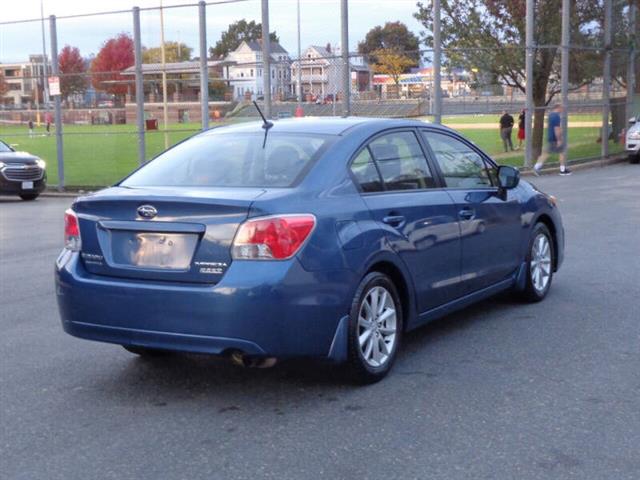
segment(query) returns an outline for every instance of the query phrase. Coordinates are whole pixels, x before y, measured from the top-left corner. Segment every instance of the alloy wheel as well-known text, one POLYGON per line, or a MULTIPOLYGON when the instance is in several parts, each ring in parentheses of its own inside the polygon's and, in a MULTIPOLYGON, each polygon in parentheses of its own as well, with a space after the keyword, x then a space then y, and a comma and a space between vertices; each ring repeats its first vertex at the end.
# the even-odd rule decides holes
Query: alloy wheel
POLYGON ((385 364, 391 356, 395 348, 397 339, 397 318, 396 307, 392 295, 386 288, 379 286, 374 286, 365 295, 359 310, 358 321, 358 340, 361 354, 365 361, 372 367, 379 367, 385 364))
POLYGON ((531 281, 536 291, 541 292, 545 290, 549 283, 551 275, 551 248, 548 237, 544 233, 539 233, 535 238, 532 246, 530 266, 531 281))

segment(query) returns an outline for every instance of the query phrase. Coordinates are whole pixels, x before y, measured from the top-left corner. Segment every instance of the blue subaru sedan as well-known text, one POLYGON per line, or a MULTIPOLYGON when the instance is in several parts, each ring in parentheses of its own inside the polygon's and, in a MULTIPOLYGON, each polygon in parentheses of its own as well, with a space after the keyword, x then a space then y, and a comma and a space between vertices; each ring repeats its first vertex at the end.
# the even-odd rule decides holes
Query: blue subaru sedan
POLYGON ((56 262, 56 292, 64 330, 75 337, 117 344, 138 355, 152 356, 175 351, 225 355, 244 365, 266 366, 286 357, 316 357, 343 364, 355 381, 374 382, 385 376, 392 367, 405 333, 434 319, 507 289, 529 301, 543 300, 563 259, 564 231, 555 199, 520 178, 516 168, 496 165, 485 153, 451 129, 418 121, 353 118, 313 118, 226 126, 201 133, 166 151, 111 188, 77 199, 65 215, 65 247, 56 262))

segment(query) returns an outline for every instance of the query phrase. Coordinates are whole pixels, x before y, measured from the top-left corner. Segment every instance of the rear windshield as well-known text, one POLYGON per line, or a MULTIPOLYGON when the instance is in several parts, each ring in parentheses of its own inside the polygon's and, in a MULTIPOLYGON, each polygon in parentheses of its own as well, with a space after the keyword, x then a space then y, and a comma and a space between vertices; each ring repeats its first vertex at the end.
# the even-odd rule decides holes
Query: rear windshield
POLYGON ((275 133, 268 133, 264 147, 265 134, 243 134, 234 133, 196 136, 163 153, 124 180, 120 185, 128 187, 161 186, 259 187, 291 187, 318 156, 331 137, 318 135, 275 133))

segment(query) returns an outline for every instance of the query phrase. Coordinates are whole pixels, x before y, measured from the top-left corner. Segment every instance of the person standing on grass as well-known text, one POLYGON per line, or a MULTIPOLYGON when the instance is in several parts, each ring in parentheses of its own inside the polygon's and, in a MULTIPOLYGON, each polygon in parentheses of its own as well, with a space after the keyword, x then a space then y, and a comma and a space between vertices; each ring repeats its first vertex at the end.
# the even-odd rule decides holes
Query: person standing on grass
POLYGON ((525 114, 526 110, 522 110, 518 118, 518 131, 517 135, 518 141, 518 145, 517 149, 520 150, 522 147, 523 143, 525 139, 525 114))
POLYGON ((30 119, 28 122, 29 137, 32 138, 34 137, 34 124, 32 120, 30 119))
POLYGON ((50 112, 47 112, 45 116, 46 122, 46 130, 47 136, 50 136, 51 132, 50 131, 51 127, 52 119, 50 112))
POLYGON ((551 154, 558 154, 560 163, 560 175, 569 175, 572 173, 566 165, 566 160, 564 151, 565 133, 562 128, 562 114, 563 110, 562 105, 556 104, 548 117, 547 138, 547 147, 534 166, 533 170, 534 174, 538 175, 542 167, 551 154))
POLYGON ((500 127, 500 134, 504 147, 505 152, 509 152, 509 148, 512 152, 514 149, 511 136, 514 123, 513 117, 504 109, 502 116, 499 121, 500 127))

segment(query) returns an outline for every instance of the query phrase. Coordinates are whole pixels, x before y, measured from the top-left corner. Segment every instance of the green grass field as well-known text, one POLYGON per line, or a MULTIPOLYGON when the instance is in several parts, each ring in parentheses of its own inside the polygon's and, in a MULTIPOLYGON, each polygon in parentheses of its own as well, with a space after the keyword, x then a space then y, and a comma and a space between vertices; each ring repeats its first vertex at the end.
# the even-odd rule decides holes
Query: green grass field
MULTIPOLYGON (((126 175, 138 165, 138 144, 134 125, 100 126, 64 126, 65 185, 72 187, 88 187, 105 186, 115 182, 126 175)), ((49 185, 56 185, 58 181, 55 135, 45 136, 43 128, 36 129, 36 137, 30 138, 24 126, 9 126, 0 124, 0 138, 7 143, 17 145, 16 149, 27 151, 43 158, 47 163, 49 185)), ((519 151, 506 154, 502 151, 502 146, 497 129, 461 129, 463 134, 501 163, 519 166, 523 165, 525 152, 519 151)), ((601 147, 596 141, 600 129, 593 127, 576 127, 569 130, 569 159, 574 160, 599 156, 601 147)), ((199 123, 170 125, 167 133, 170 146, 199 131, 199 123)), ((164 132, 148 132, 146 136, 146 148, 147 160, 164 150, 164 132)), ((484 123, 495 120, 495 116, 468 116, 445 117, 443 123, 484 123)), ((581 116, 570 116, 570 120, 594 121, 596 116, 581 116)), ((612 142, 609 150, 613 153, 621 151, 623 146, 612 142)), ((512 140, 517 143, 515 132, 512 140)), ((557 161, 557 157, 552 157, 550 161, 557 161)))

